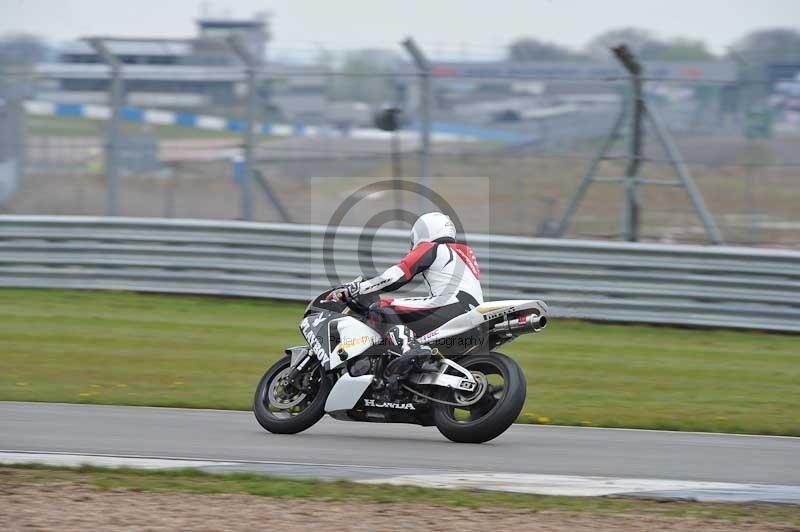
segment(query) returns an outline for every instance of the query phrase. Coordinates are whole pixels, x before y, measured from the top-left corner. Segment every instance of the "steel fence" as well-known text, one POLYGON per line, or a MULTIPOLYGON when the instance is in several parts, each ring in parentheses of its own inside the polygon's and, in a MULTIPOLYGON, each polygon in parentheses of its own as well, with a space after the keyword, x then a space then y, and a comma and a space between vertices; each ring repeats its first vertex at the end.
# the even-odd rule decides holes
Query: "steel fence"
MULTIPOLYGON (((408 232, 402 230, 286 224, 192 220, 0 215, 0 287, 103 289, 256 297, 304 301, 333 284, 389 266, 408 250, 408 232)), ((800 333, 800 252, 744 248, 617 243, 561 239, 537 239, 513 236, 469 235, 468 241, 482 265, 482 279, 487 299, 537 298, 549 303, 553 316, 609 321, 759 329, 800 333)))
MULTIPOLYGON (((107 40, 112 52, 137 50, 139 59, 170 57, 177 64, 123 63, 116 71, 121 88, 112 83, 116 69, 99 62, 71 62, 77 52, 84 61, 102 61, 85 42, 78 51, 65 49, 59 61, 6 69, 0 77, 0 97, 20 111, 12 135, 0 135, 0 162, 9 152, 18 163, 0 168, 6 187, 0 210, 3 214, 97 216, 112 212, 123 216, 326 223, 318 214, 326 205, 304 199, 311 180, 400 177, 435 186, 439 177, 477 177, 491 180, 491 192, 465 199, 515 216, 497 216, 491 228, 469 227, 465 229, 544 238, 560 234, 558 220, 610 134, 621 109, 630 107, 627 73, 612 60, 550 61, 454 61, 430 53, 429 73, 393 42, 390 62, 348 53, 334 61, 309 56, 302 62, 273 60, 257 69, 245 66, 225 42, 213 43, 196 41, 107 40), (402 110, 401 129, 395 134, 375 128, 374 114, 388 105, 402 110), (277 204, 294 214, 288 219, 277 204)), ((800 81, 744 73, 733 59, 705 61, 645 61, 642 91, 649 109, 656 110, 722 235, 726 244, 800 249, 799 175, 800 110, 796 96, 800 81)), ((637 237, 643 242, 698 244, 708 240, 684 189, 672 186, 675 170, 651 123, 642 123, 639 172, 635 181, 625 165, 630 155, 622 136, 597 163, 596 180, 565 229, 567 238, 622 239, 623 197, 640 204, 637 237)))

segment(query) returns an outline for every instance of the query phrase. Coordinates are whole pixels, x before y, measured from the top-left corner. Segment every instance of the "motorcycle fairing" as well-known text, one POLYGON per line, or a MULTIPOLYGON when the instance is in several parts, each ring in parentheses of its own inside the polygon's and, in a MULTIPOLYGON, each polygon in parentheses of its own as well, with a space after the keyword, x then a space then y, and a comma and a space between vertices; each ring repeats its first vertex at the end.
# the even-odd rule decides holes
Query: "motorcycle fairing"
MULTIPOLYGON (((381 335, 363 321, 331 311, 310 313, 301 321, 300 328, 308 343, 310 349, 320 360, 324 368, 329 371, 340 366, 347 360, 360 355, 383 340, 381 335), (338 338, 337 346, 331 347, 332 335, 338 338), (332 326, 336 327, 336 335, 331 334, 332 326)), ((544 302, 536 300, 505 300, 485 303, 449 321, 419 339, 425 343, 457 335, 473 329, 488 321, 508 319, 512 315, 529 313, 541 316, 546 314, 548 308, 544 302)), ((329 413, 346 411, 355 408, 359 403, 373 381, 374 375, 369 374, 353 377, 344 371, 334 385, 326 401, 325 411, 329 413)), ((452 361, 444 358, 444 365, 439 372, 421 372, 412 377, 411 383, 469 391, 475 388, 476 383, 471 373, 452 361), (444 373, 448 366, 462 375, 452 375, 444 373)))
POLYGON ((308 314, 300 323, 300 329, 314 355, 319 359, 326 370, 331 370, 340 366, 346 360, 361 354, 371 347, 380 343, 382 339, 380 334, 363 322, 351 317, 328 311, 308 314), (338 337, 338 345, 331 347, 331 337, 338 337), (331 334, 333 330, 337 331, 335 335, 331 334))
MULTIPOLYGON (((349 410, 357 407, 372 383, 376 375, 368 374, 354 377, 344 372, 334 385, 326 401, 325 409, 326 413, 349 410)), ((467 370, 451 360, 443 359, 441 368, 437 371, 425 371, 416 373, 411 376, 410 382, 423 385, 440 387, 469 392, 475 390, 477 383, 473 375, 467 370), (462 375, 459 376, 444 373, 449 367, 462 375)))
POLYGON ((504 319, 513 314, 529 311, 540 316, 547 315, 547 305, 541 300, 503 300, 501 301, 487 302, 461 315, 454 318, 419 338, 420 343, 428 343, 460 334, 473 329, 488 321, 500 318, 504 319))
POLYGON ((345 372, 336 382, 330 392, 326 401, 325 410, 328 413, 351 409, 355 407, 373 381, 374 375, 370 374, 354 377, 345 372))
POLYGON ((324 311, 323 312, 308 314, 300 323, 299 327, 302 334, 308 343, 310 349, 319 360, 325 369, 330 369, 330 338, 328 326, 330 320, 334 315, 332 312, 324 311))
POLYGON ((331 369, 337 367, 346 360, 364 353, 367 349, 382 342, 382 338, 380 334, 365 323, 352 317, 347 316, 330 321, 330 326, 336 325, 339 339, 339 343, 335 346, 331 352, 331 369))

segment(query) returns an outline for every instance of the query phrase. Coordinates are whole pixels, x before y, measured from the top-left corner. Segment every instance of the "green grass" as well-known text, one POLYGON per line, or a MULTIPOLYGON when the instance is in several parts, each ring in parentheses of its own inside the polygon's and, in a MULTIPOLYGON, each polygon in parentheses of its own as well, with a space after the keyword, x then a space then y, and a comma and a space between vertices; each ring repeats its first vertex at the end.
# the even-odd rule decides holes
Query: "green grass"
MULTIPOLYGON (((57 136, 62 137, 76 136, 81 137, 101 135, 108 124, 106 120, 97 120, 79 117, 45 116, 39 116, 29 119, 29 134, 40 136, 57 136)), ((128 122, 122 122, 122 131, 128 135, 152 135, 161 140, 200 139, 240 139, 243 134, 230 131, 218 131, 172 125, 157 125, 128 122)), ((262 140, 268 136, 258 135, 262 140)))
MULTIPOLYGON (((288 346, 303 343, 296 327, 304 305, 263 300, 56 290, 1 289, 0 294, 0 400, 250 409, 251 394, 260 375, 288 346)), ((554 319, 543 333, 524 337, 502 349, 521 363, 528 379, 528 398, 520 421, 559 424, 793 435, 800 436, 800 340, 797 336, 720 330, 696 330, 659 327, 611 325, 554 319)))
POLYGON ((573 513, 634 514, 680 519, 724 520, 738 522, 774 523, 789 526, 800 524, 800 515, 793 505, 704 503, 681 501, 647 500, 626 498, 546 496, 471 490, 447 490, 387 485, 374 486, 344 481, 328 481, 278 478, 254 474, 213 474, 192 470, 154 471, 121 468, 115 469, 86 466, 70 468, 25 464, 0 467, 0 486, 62 483, 66 482, 87 483, 101 489, 124 489, 143 492, 183 492, 201 494, 238 493, 270 497, 312 498, 316 500, 338 501, 351 500, 377 503, 414 504, 476 508, 504 508, 534 513, 543 511, 573 513))

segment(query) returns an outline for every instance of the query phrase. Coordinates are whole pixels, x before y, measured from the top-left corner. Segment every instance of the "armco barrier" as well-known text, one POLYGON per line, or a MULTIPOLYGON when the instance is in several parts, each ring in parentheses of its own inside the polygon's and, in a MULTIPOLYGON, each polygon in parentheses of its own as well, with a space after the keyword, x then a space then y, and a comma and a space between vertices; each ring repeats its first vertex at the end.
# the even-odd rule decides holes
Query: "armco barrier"
MULTIPOLYGON (((325 226, 188 220, 39 216, 0 216, 0 286, 108 289, 262 297, 305 301, 331 284, 326 274, 335 263, 339 276, 345 281, 373 267, 381 270, 408 251, 408 231, 387 229, 376 232, 355 228, 338 228, 331 258, 323 252, 325 226)), ((547 301, 554 316, 626 322, 658 323, 800 332, 800 252, 741 248, 614 243, 589 241, 536 239, 504 236, 471 235, 467 238, 482 266, 482 277, 487 299, 535 298, 547 301)))

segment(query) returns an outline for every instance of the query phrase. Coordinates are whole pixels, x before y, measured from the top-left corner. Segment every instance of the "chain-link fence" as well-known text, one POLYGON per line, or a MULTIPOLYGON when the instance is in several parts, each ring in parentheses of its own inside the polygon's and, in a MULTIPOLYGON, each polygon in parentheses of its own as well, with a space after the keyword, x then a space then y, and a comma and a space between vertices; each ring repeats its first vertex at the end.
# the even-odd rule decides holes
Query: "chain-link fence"
MULTIPOLYGON (((58 62, 4 73, 0 112, 0 159, 19 161, 20 179, 0 205, 4 213, 105 215, 109 212, 111 173, 118 178, 118 215, 327 223, 337 204, 367 180, 420 179, 463 213, 491 206, 488 228, 485 216, 462 220, 467 231, 554 237, 566 204, 630 100, 626 71, 611 63, 430 63, 424 72, 411 61, 375 72, 318 65, 265 64, 247 67, 235 58, 221 65, 120 63, 120 98, 112 99, 114 70, 99 59, 80 63, 78 55, 58 62), (373 114, 384 105, 403 109, 404 128, 394 134, 376 129, 373 114), (484 178, 489 186, 452 186, 452 178, 484 178), (430 127, 430 147, 420 142, 423 125, 430 127), (25 115, 12 119, 8 110, 15 106, 25 115), (253 135, 245 135, 249 117, 253 135)), ((644 64, 644 96, 671 133, 674 144, 721 231, 725 244, 800 247, 800 118, 796 82, 742 77, 734 62, 644 64)), ((660 185, 676 182, 675 161, 664 149, 650 124, 643 124, 639 173, 640 240, 667 242, 706 242, 706 233, 684 187, 660 185)), ((623 124, 621 134, 596 169, 595 178, 562 236, 586 238, 621 238, 625 191, 624 178, 630 153, 630 129, 623 124)), ((425 207, 415 196, 400 192, 364 201, 353 223, 365 223, 391 203, 412 211, 425 207)), ((159 47, 165 62, 178 51, 159 47)))

